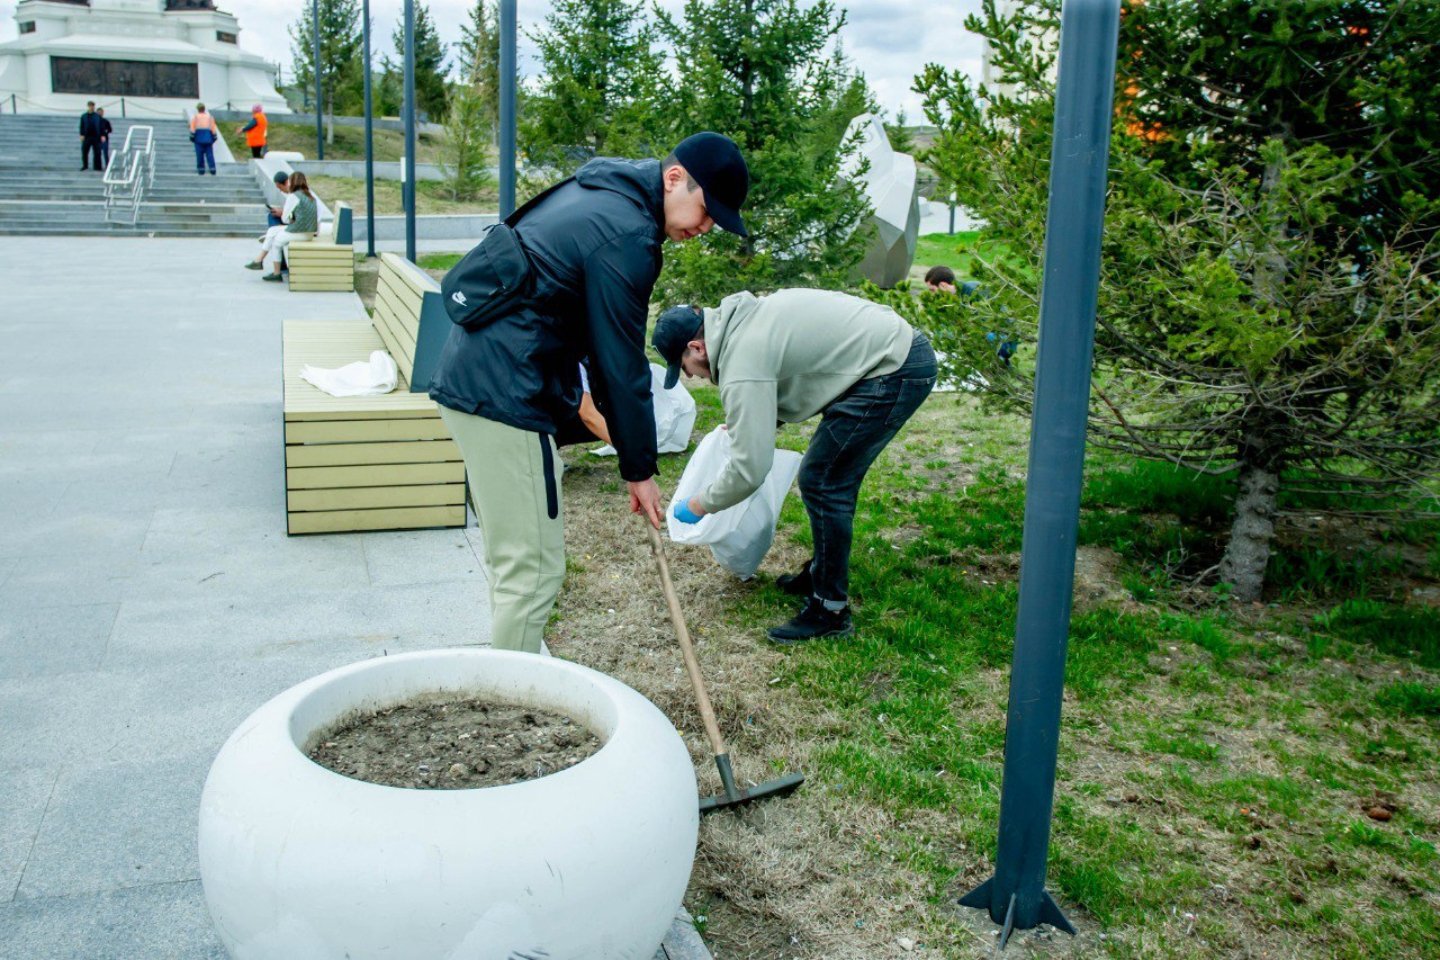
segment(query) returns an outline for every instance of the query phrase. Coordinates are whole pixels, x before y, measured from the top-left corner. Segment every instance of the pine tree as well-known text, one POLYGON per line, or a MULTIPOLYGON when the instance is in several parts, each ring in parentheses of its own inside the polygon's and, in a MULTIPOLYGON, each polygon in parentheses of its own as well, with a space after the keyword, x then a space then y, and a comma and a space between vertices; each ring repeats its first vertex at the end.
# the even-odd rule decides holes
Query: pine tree
POLYGON ((875 109, 867 84, 846 63, 836 41, 846 16, 828 0, 802 5, 796 0, 688 0, 680 16, 657 11, 659 35, 674 52, 679 82, 663 92, 664 116, 672 122, 671 140, 706 128, 732 136, 744 151, 753 180, 744 214, 751 236, 744 240, 715 233, 703 243, 685 245, 669 256, 660 286, 663 296, 709 302, 740 287, 760 291, 786 286, 843 286, 863 253, 865 237, 859 228, 869 209, 859 190, 839 177, 847 147, 843 132, 854 115, 875 109))
POLYGON ((911 154, 915 151, 915 142, 907 123, 907 117, 905 112, 902 108, 896 115, 894 122, 885 124, 890 147, 898 153, 911 154))
MULTIPOLYGON (((441 122, 447 115, 448 84, 445 47, 440 41, 433 21, 423 0, 416 0, 414 20, 415 38, 415 86, 416 110, 432 122, 441 122)), ((398 65, 402 71, 405 56, 404 18, 396 26, 392 39, 394 43, 398 65)))
MULTIPOLYGON (((1098 318, 1090 437, 1101 446, 1227 478, 1234 484, 1230 537, 1213 571, 1242 601, 1261 598, 1278 515, 1288 511, 1402 510, 1433 497, 1440 460, 1440 256, 1433 185, 1437 180, 1435 70, 1420 54, 1440 31, 1440 6, 1403 0, 1384 7, 1366 0, 1257 4, 1226 0, 1131 0, 1125 5, 1098 318)), ((1020 93, 976 90, 963 75, 932 65, 915 81, 938 139, 925 158, 1009 254, 978 266, 991 297, 970 304, 928 296, 910 308, 964 364, 985 367, 995 401, 1028 410, 1034 384, 986 359, 984 331, 1014 323, 1029 335, 1037 312, 1054 94, 1051 76, 1059 0, 1044 0, 1004 16, 987 0, 966 25, 990 39, 998 65, 1020 93)))
POLYGON ((664 106, 655 99, 662 79, 663 56, 653 50, 655 32, 645 18, 643 2, 627 0, 556 0, 543 28, 531 36, 539 50, 541 73, 535 94, 528 99, 520 138, 530 161, 570 171, 593 155, 647 155, 667 148, 656 144, 662 130, 664 106))
MULTIPOLYGON (((320 44, 320 77, 324 101, 323 108, 329 120, 327 142, 333 142, 333 118, 338 109, 342 113, 353 111, 361 100, 362 66, 360 8, 357 0, 319 0, 320 44)), ((315 72, 314 40, 315 32, 311 5, 306 3, 300 19, 290 25, 296 84, 313 91, 315 72)))

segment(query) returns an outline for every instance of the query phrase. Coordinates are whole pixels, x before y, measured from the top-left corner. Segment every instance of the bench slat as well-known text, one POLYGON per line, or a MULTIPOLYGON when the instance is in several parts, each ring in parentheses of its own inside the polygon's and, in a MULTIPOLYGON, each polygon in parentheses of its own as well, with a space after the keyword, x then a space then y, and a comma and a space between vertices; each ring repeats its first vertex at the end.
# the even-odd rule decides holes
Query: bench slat
POLYGON ((438 418, 399 420, 309 421, 285 421, 285 439, 287 444, 370 442, 409 440, 432 440, 449 439, 449 433, 443 421, 438 418))
POLYGON ((289 445, 285 448, 286 465, 290 468, 305 468, 389 464, 429 464, 459 462, 461 458, 458 447, 451 439, 440 441, 387 442, 344 444, 289 445))
POLYGON ((291 490, 286 494, 289 511, 321 511, 456 505, 464 505, 465 483, 406 486, 389 486, 299 490, 291 490))
POLYGON ((292 491, 365 487, 404 486, 463 483, 465 478, 463 462, 376 464, 354 466, 288 468, 286 472, 287 489, 292 491))
POLYGON ((416 529, 463 526, 466 521, 466 507, 461 505, 360 510, 326 511, 290 513, 288 517, 290 534, 358 531, 363 530, 416 529))

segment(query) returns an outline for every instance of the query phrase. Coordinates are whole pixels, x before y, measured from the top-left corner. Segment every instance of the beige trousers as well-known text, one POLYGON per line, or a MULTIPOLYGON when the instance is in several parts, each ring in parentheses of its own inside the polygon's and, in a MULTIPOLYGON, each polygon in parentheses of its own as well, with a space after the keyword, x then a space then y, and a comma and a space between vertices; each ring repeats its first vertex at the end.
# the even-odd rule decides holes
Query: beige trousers
POLYGON ((545 628, 565 573, 561 487, 562 466, 551 436, 527 431, 441 406, 440 414, 461 451, 485 549, 485 566, 492 616, 492 647, 540 653, 545 628))

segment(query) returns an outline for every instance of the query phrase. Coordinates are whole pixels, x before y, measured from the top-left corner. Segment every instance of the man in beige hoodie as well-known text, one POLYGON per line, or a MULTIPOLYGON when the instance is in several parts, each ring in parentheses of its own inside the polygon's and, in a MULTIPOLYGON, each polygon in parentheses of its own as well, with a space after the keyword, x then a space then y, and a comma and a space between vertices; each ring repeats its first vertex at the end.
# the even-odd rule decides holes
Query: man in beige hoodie
POLYGON ((659 317, 651 342, 668 364, 666 387, 673 386, 682 371, 718 384, 731 442, 731 459, 719 476, 687 503, 673 504, 675 517, 688 523, 740 503, 761 486, 773 463, 777 422, 799 422, 822 415, 799 471, 799 489, 811 521, 815 554, 799 572, 776 580, 783 591, 808 599, 798 616, 767 632, 772 641, 787 645, 827 636, 853 634, 848 601, 848 567, 858 490, 871 464, 930 393, 936 381, 936 359, 927 338, 888 307, 839 292, 789 288, 761 298, 745 292, 726 297, 717 308, 671 307, 659 317))

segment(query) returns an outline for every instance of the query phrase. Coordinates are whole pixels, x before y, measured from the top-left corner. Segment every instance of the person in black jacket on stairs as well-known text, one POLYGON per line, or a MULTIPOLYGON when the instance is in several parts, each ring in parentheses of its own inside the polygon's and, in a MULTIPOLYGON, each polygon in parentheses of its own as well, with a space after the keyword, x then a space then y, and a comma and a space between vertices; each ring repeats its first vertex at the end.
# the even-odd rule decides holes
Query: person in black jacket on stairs
POLYGON ((663 240, 683 242, 707 233, 714 226, 745 236, 739 211, 749 192, 749 172, 739 148, 727 137, 706 131, 683 140, 665 161, 594 158, 520 217, 514 228, 531 266, 536 287, 525 302, 478 329, 452 328, 431 380, 430 394, 461 451, 484 543, 495 648, 540 652, 544 629, 564 576, 563 523, 555 438, 562 425, 576 418, 581 399, 579 361, 588 357, 594 401, 609 426, 633 513, 643 513, 658 529, 661 512, 657 473, 657 446, 645 336, 650 296, 661 267, 663 240))
POLYGON ((91 169, 93 160, 93 170, 104 173, 104 167, 101 162, 101 144, 104 121, 102 117, 96 113, 95 102, 89 101, 86 112, 81 115, 79 126, 79 134, 82 141, 82 171, 91 169))

